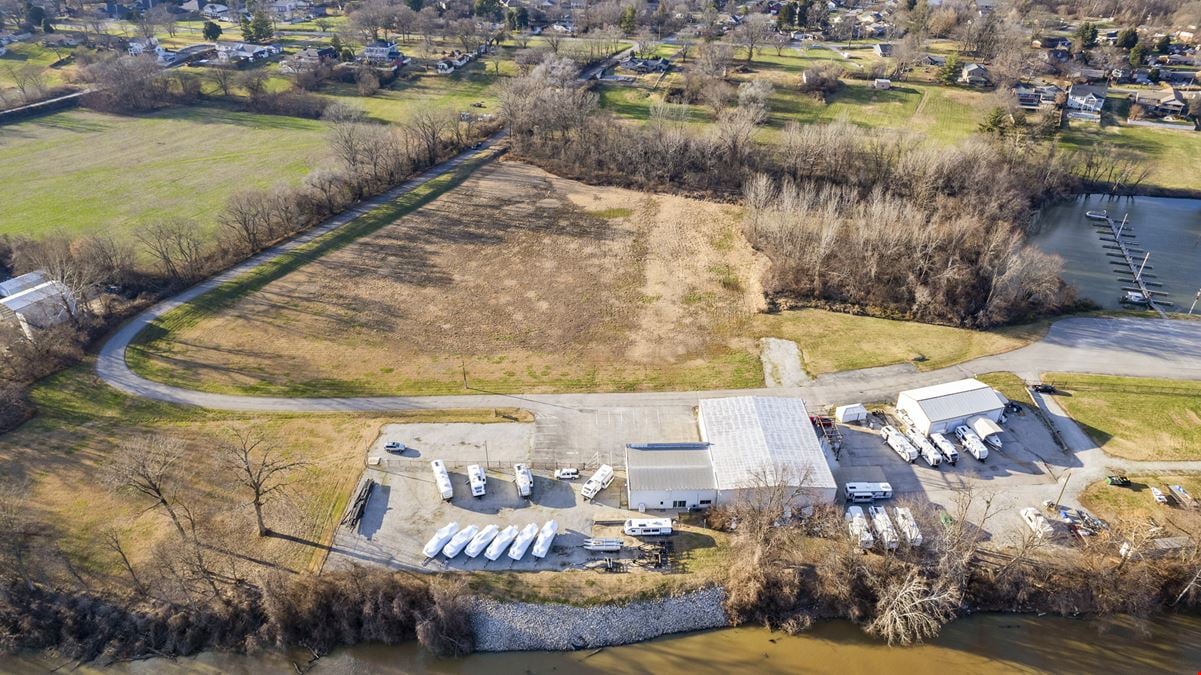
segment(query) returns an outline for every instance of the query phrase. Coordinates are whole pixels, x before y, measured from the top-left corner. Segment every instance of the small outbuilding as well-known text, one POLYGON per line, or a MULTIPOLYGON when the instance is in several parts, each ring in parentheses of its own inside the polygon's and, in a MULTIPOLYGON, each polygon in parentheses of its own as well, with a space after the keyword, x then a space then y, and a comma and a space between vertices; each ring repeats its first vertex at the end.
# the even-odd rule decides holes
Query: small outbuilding
POLYGON ((861 423, 867 419, 868 412, 862 404, 858 403, 848 405, 838 406, 835 411, 835 418, 838 423, 861 423))
MULTIPOLYGON (((74 315, 77 309, 75 297, 68 287, 56 280, 44 281, 32 286, 22 287, 22 276, 10 281, 8 289, 17 288, 22 289, 0 297, 0 320, 13 320, 18 324, 26 336, 32 340, 38 331, 66 321, 74 315)), ((29 277, 40 273, 30 273, 29 277)))
POLYGON ((979 416, 996 424, 1004 414, 1006 399, 992 388, 976 379, 966 379, 953 382, 900 392, 897 403, 898 414, 923 435, 934 433, 945 433, 979 416))

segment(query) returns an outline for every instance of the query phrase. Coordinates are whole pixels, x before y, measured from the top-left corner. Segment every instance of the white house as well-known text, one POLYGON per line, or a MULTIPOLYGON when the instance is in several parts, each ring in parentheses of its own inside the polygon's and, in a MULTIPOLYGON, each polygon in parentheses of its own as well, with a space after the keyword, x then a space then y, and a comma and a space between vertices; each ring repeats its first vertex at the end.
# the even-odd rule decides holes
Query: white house
POLYGON ((963 66, 960 76, 957 80, 962 84, 973 86, 988 86, 991 82, 991 77, 988 71, 983 65, 976 63, 971 63, 963 66))
POLYGON ((998 423, 1004 412, 1006 399, 989 386, 975 379, 966 379, 953 382, 900 392, 896 406, 899 416, 923 435, 934 433, 946 433, 976 417, 982 417, 998 423))
POLYGON ((1068 92, 1067 107, 1071 118, 1099 121, 1101 112, 1104 106, 1108 87, 1104 85, 1073 84, 1068 92))
POLYGON ((396 42, 389 42, 380 40, 366 46, 362 49, 361 56, 362 60, 369 63, 387 63, 394 62, 403 58, 403 55, 398 48, 396 42))
POLYGON ((224 17, 230 12, 229 7, 223 4, 214 3, 210 3, 203 6, 200 11, 203 16, 212 19, 224 17))
POLYGON ((218 42, 216 46, 218 61, 224 63, 235 63, 245 61, 255 61, 267 59, 281 52, 280 48, 274 45, 257 45, 241 43, 218 42))
POLYGON ((46 281, 39 271, 4 282, 0 304, 0 319, 11 319, 17 322, 26 336, 33 340, 37 330, 47 328, 67 320, 74 315, 77 309, 76 301, 70 289, 59 281, 46 281))

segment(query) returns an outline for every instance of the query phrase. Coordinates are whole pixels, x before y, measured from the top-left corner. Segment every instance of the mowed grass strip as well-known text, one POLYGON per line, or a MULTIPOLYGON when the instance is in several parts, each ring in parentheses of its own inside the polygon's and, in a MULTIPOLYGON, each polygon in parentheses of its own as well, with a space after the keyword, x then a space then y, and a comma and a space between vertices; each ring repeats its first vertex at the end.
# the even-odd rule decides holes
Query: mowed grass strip
POLYGON ((1096 515, 1112 523, 1118 521, 1140 526, 1150 522, 1155 522, 1168 528, 1161 536, 1174 536, 1184 532, 1195 534, 1201 530, 1201 513, 1177 508, 1175 504, 1165 506, 1155 502, 1149 488, 1156 487, 1169 495, 1169 485, 1180 485, 1195 498, 1201 495, 1201 474, 1193 472, 1128 473, 1131 483, 1129 487, 1110 486, 1103 480, 1090 484, 1080 496, 1081 504, 1096 515))
POLYGON ((461 183, 476 169, 489 160, 491 156, 479 156, 471 159, 359 217, 333 231, 286 252, 256 267, 245 274, 223 284, 194 300, 163 315, 144 330, 131 345, 126 356, 131 368, 145 376, 155 375, 147 361, 148 356, 169 349, 163 344, 171 339, 173 332, 195 324, 203 319, 227 308, 237 301, 317 259, 385 226, 431 202, 461 183))
POLYGON ((1056 398, 1069 414, 1103 450, 1112 455, 1134 460, 1201 460, 1201 382, 1160 379, 1050 373, 1043 378, 1067 393, 1056 398))

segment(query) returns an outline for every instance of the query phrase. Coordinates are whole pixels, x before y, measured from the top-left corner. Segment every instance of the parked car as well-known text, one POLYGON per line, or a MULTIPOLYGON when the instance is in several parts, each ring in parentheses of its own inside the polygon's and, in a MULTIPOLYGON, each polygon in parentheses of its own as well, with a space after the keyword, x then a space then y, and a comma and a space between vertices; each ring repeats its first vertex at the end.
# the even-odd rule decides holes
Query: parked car
POLYGON ((575 480, 579 478, 580 474, 578 468, 563 468, 555 470, 554 475, 555 479, 562 480, 575 480))
POLYGON ((395 441, 385 443, 384 450, 388 452, 397 454, 404 453, 408 448, 405 444, 395 441))
POLYGON ((1121 475, 1111 475, 1107 477, 1107 483, 1112 486, 1124 487, 1128 487, 1132 484, 1128 477, 1121 475))
POLYGON ((1053 385, 1049 384, 1036 384, 1031 387, 1034 392, 1048 394, 1055 394, 1057 391, 1053 385))

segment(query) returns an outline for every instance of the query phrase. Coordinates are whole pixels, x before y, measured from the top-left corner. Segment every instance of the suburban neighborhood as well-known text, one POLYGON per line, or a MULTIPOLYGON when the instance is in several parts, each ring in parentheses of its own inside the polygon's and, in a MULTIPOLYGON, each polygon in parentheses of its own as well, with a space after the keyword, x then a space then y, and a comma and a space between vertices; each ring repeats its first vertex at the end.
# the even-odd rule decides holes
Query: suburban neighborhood
POLYGON ((1201 480, 1201 9, 1193 0, 731 0, 352 0, 60 2, 0 0, 0 328, 0 671, 39 672, 70 668, 196 672, 557 672, 856 672, 896 666, 977 672, 1181 672, 1201 657, 1201 480))

